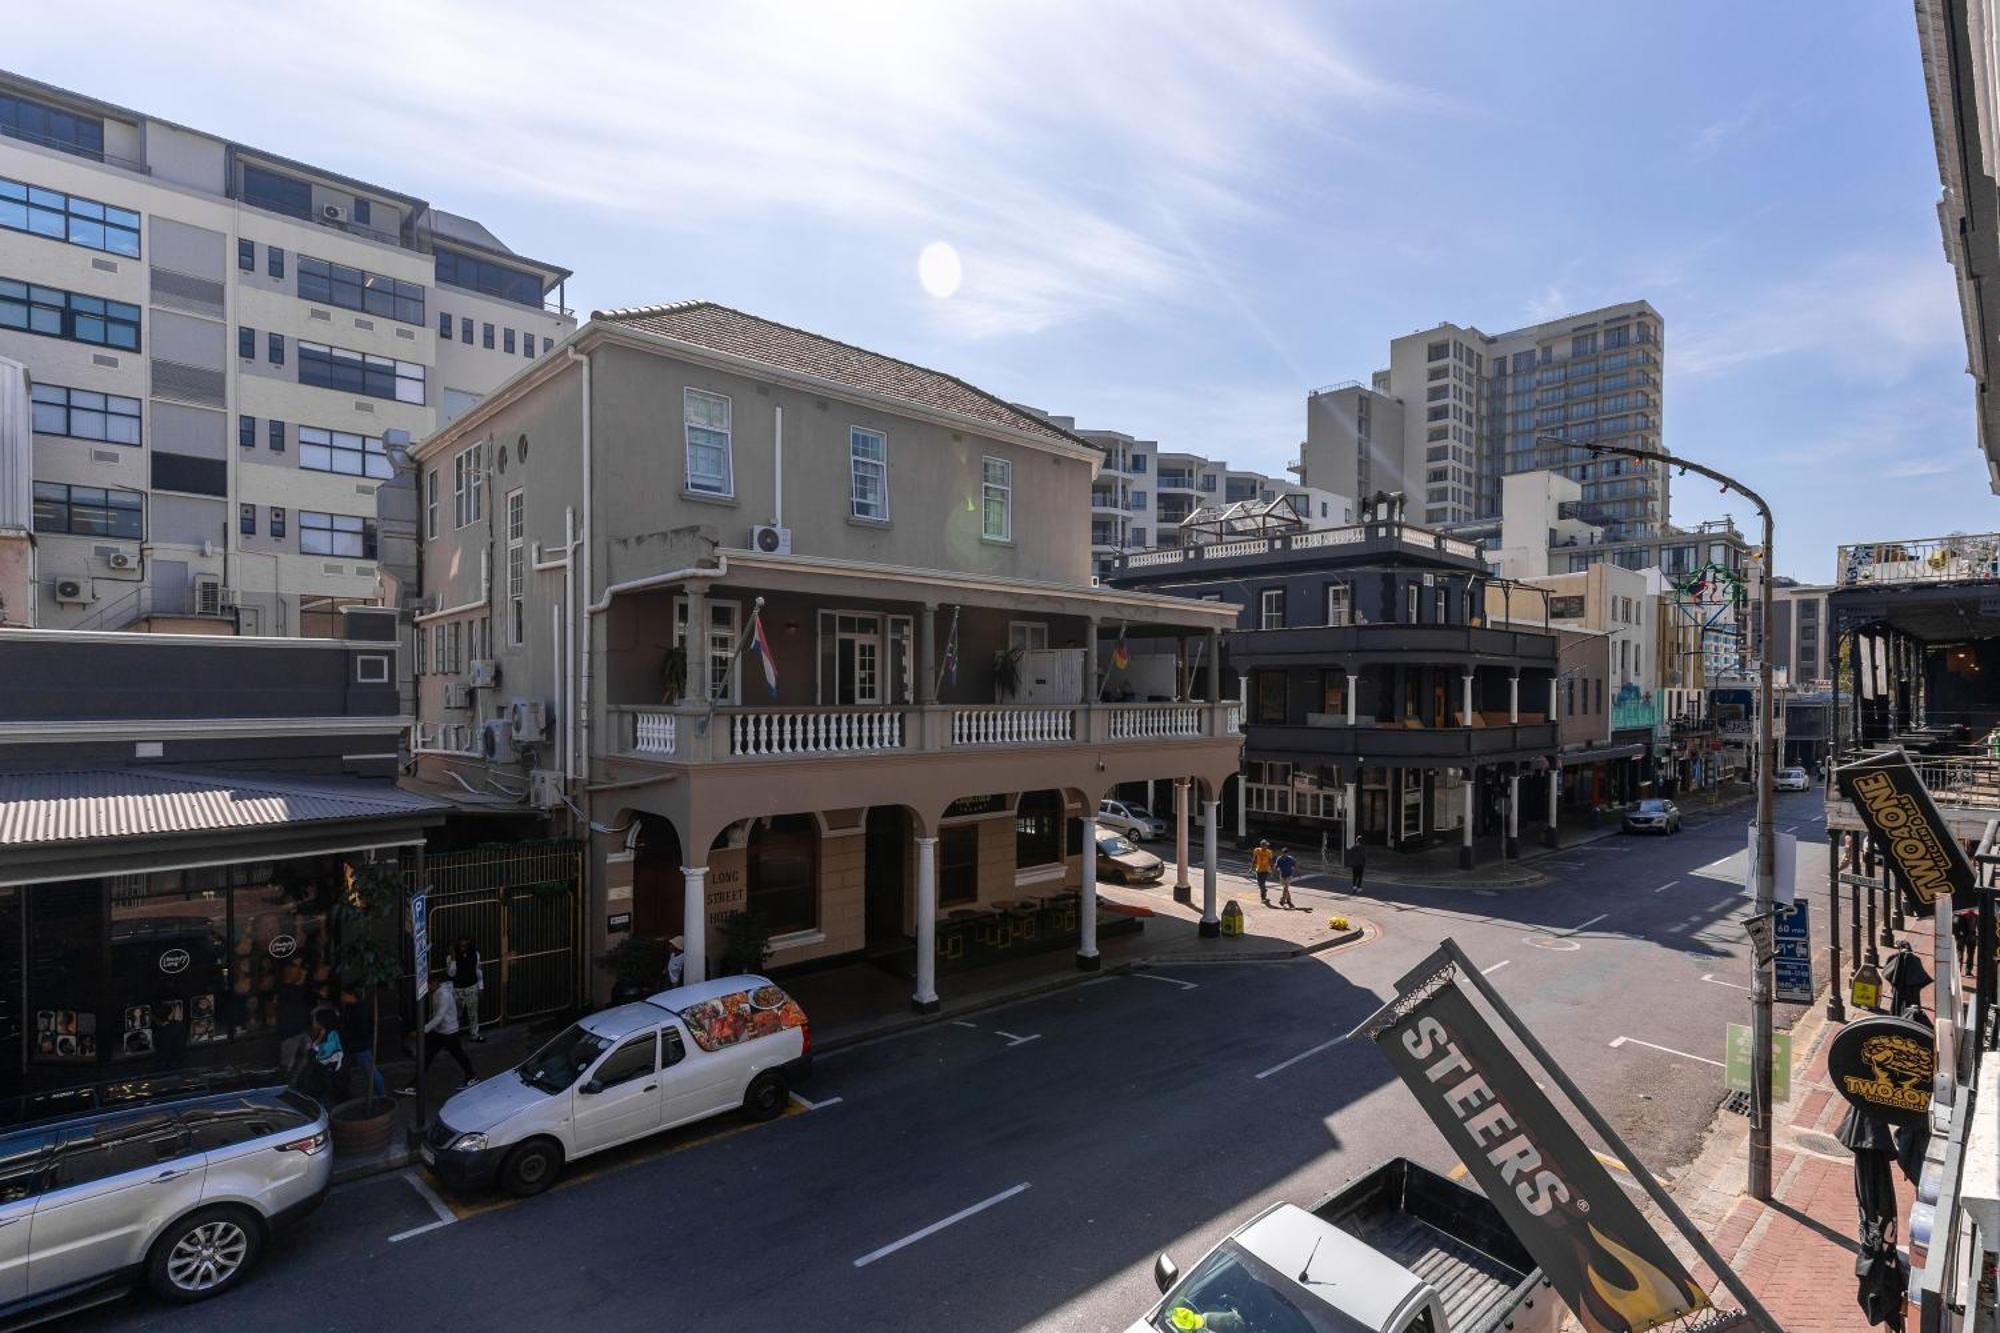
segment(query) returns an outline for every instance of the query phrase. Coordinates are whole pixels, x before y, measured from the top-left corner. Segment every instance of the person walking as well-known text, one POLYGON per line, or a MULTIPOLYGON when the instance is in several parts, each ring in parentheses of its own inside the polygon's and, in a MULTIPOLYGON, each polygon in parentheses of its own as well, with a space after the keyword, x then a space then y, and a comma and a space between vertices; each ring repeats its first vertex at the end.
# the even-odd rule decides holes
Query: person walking
POLYGON ((469 1029, 470 1041, 484 1043, 480 1030, 480 998, 483 985, 483 967, 479 948, 470 936, 461 935, 454 944, 447 962, 447 975, 452 981, 459 1005, 461 1029, 469 1029))
POLYGON ((1293 909, 1296 905, 1293 900, 1291 892, 1291 882, 1298 869, 1297 861, 1288 848, 1281 849, 1274 863, 1274 868, 1279 878, 1281 893, 1279 906, 1284 909, 1293 909))
POLYGON ((1261 901, 1266 907, 1270 906, 1268 894, 1268 878, 1273 866, 1274 858, 1269 840, 1260 840, 1251 855, 1251 867, 1256 879, 1261 901))
POLYGON ((1352 880, 1351 893, 1362 893, 1366 857, 1363 843, 1357 840, 1349 850, 1349 862, 1352 880))
POLYGON ((378 1099, 387 1096, 386 1082, 374 1059, 374 1016, 370 1005, 360 999, 352 985, 342 988, 339 1023, 340 1038, 351 1069, 366 1079, 368 1095, 378 1099))
MULTIPOLYGON (((460 1089, 474 1085, 479 1080, 466 1053, 459 1035, 458 1004, 453 983, 448 975, 432 990, 432 1013, 423 1030, 429 1040, 419 1077, 423 1076, 441 1051, 449 1053, 465 1075, 460 1089)), ((399 1095, 414 1096, 417 1089, 413 1086, 398 1091, 399 1095)))

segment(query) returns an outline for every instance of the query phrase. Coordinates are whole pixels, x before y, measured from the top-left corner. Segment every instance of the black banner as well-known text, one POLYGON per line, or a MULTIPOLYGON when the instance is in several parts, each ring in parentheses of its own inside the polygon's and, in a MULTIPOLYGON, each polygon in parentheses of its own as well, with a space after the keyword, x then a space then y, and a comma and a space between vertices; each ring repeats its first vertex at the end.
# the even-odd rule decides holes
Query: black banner
POLYGON ((1976 882, 1974 871, 1905 752, 1898 750, 1842 766, 1836 770, 1836 782, 1843 797, 1852 803, 1906 893, 1927 906, 1943 893, 1970 893, 1976 882))
POLYGON ((1592 1333, 1641 1333, 1707 1307, 1708 1299, 1629 1198, 1455 983, 1446 983, 1376 1035, 1375 1041, 1584 1328, 1592 1333))

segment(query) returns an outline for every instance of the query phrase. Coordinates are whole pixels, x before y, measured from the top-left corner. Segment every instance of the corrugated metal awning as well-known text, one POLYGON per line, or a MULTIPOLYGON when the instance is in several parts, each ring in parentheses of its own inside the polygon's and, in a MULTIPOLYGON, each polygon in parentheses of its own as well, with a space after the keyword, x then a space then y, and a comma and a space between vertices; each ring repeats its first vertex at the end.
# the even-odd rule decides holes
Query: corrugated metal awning
POLYGON ((0 773, 0 849, 48 848, 151 836, 275 828, 290 825, 386 818, 404 819, 444 814, 450 807, 431 798, 369 780, 138 768, 0 773))

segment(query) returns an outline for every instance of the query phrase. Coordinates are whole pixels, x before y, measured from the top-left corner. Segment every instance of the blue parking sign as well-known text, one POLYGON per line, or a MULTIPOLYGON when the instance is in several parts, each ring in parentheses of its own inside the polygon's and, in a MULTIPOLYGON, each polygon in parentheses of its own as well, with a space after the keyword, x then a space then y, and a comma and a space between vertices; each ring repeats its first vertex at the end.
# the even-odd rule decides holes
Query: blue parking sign
POLYGON ((1808 902, 1799 899, 1792 906, 1777 908, 1773 939, 1775 954, 1773 964, 1776 999, 1782 1003, 1811 1004, 1815 991, 1812 976, 1808 902))

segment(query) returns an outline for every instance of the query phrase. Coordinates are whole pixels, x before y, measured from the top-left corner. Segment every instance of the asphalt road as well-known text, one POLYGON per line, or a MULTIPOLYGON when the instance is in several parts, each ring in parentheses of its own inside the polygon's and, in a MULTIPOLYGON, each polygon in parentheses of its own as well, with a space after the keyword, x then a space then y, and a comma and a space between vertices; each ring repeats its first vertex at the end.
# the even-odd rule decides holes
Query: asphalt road
MULTIPOLYGON (((718 1125, 625 1149, 534 1201, 436 1198, 417 1172, 342 1186, 306 1227, 275 1242, 254 1280, 222 1301, 172 1310, 139 1296, 76 1318, 76 1329, 679 1327, 713 1333, 823 1327, 896 1330, 1120 1330, 1152 1300, 1151 1259, 1164 1248, 1185 1263, 1256 1209, 1280 1198, 1308 1202, 1393 1155, 1409 1155, 1443 1172, 1457 1164, 1370 1046, 1334 1040, 1373 1009, 1441 936, 1454 936, 1654 1170, 1671 1171, 1691 1158, 1721 1099, 1723 1025, 1748 1017, 1742 886, 1699 871, 1743 852, 1745 812, 1737 808, 1663 839, 1611 838, 1551 857, 1552 884, 1506 892, 1386 887, 1353 908, 1382 927, 1379 940, 1324 958, 1265 964, 1200 964, 1100 979, 1023 1003, 822 1056, 804 1105, 767 1126, 718 1125)), ((1801 839, 1799 882, 1814 896, 1816 947, 1825 943, 1820 793, 1780 796, 1778 824, 1801 839)), ((1350 902, 1308 880, 1294 892, 1321 907, 1350 902)))

